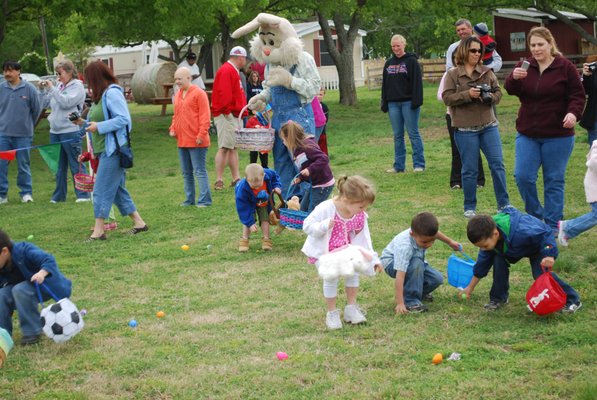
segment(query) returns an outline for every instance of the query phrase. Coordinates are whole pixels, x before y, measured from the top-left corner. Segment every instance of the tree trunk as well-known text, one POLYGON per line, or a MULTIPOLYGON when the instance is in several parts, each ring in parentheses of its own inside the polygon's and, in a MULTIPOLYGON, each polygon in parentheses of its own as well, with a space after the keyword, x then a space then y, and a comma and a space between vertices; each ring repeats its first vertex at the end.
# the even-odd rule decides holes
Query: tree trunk
POLYGON ((351 47, 351 52, 344 51, 341 57, 340 63, 336 65, 338 74, 339 80, 340 104, 352 106, 357 104, 357 96, 354 75, 353 52, 351 47))
POLYGON ((219 13, 218 18, 220 24, 221 40, 223 51, 221 58, 221 64, 224 64, 227 60, 229 56, 230 51, 233 46, 233 40, 230 35, 231 31, 228 20, 226 15, 219 13))
POLYGON ((204 68, 207 61, 211 54, 213 46, 213 43, 208 43, 204 42, 201 47, 199 55, 198 54, 197 64, 200 70, 200 71, 204 71, 204 68))
POLYGON ((325 43, 337 69, 339 80, 340 104, 353 106, 357 104, 357 99, 356 88, 354 78, 354 68, 353 51, 355 42, 361 22, 361 6, 359 2, 359 7, 354 11, 351 17, 351 23, 348 31, 345 30, 343 19, 339 12, 334 13, 333 18, 338 44, 338 48, 332 38, 332 33, 326 17, 321 11, 317 12, 319 23, 322 29, 325 43))

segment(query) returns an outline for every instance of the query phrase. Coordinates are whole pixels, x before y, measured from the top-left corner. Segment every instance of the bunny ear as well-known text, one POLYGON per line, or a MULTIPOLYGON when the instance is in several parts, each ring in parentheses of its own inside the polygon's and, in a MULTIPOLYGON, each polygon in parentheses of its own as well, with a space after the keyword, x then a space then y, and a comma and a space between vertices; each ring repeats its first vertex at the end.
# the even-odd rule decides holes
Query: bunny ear
POLYGON ((360 251, 365 259, 366 261, 370 261, 373 259, 373 255, 371 252, 364 248, 360 246, 357 246, 360 251))
POLYGON ((286 37, 290 37, 297 36, 296 32, 288 20, 268 13, 260 13, 250 22, 246 24, 232 33, 231 37, 236 39, 249 33, 257 29, 261 26, 269 26, 275 29, 279 29, 286 37))
POLYGON ((257 17, 248 23, 234 31, 231 36, 232 38, 236 39, 249 33, 255 30, 260 26, 259 20, 259 14, 257 17))

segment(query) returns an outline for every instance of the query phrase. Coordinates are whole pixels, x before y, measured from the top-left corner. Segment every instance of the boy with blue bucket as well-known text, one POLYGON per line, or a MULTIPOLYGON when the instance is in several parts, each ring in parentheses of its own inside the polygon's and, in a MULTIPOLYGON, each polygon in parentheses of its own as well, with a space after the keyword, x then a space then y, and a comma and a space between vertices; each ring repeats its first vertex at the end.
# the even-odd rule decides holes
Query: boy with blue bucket
POLYGON ((396 305, 395 310, 396 314, 418 313, 428 311, 427 305, 422 304, 422 300, 433 301, 432 292, 443 283, 443 277, 441 273, 430 266, 425 259, 425 253, 434 243, 438 239, 457 251, 461 249, 461 245, 439 231, 439 224, 437 218, 430 212, 421 212, 412 219, 411 227, 397 235, 387 246, 383 251, 380 259, 386 273, 395 280, 395 293, 396 305))
MULTIPOLYGON (((510 264, 515 263, 528 256, 530 262, 533 278, 537 279, 543 272, 542 266, 546 268, 552 267, 558 255, 558 250, 552 228, 540 220, 530 215, 522 213, 513 207, 507 207, 498 214, 493 216, 485 215, 478 215, 469 220, 467 227, 467 237, 479 250, 478 257, 473 269, 473 277, 470 283, 462 292, 469 298, 480 280, 485 277, 493 265, 493 282, 489 295, 491 301, 483 307, 489 311, 494 311, 504 306, 508 301, 510 264)), ((561 311, 567 313, 573 313, 582 307, 579 294, 569 285, 552 272, 553 277, 565 292, 567 297, 566 304, 561 311)))

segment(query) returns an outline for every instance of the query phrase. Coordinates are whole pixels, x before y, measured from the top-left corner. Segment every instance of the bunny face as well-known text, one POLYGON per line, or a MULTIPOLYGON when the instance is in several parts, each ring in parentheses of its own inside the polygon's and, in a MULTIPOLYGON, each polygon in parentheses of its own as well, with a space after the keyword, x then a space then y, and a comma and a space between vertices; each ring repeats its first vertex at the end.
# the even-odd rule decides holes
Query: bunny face
POLYGON ((269 29, 265 32, 262 32, 260 27, 260 32, 251 40, 250 45, 251 54, 258 62, 274 65, 279 65, 289 67, 298 63, 299 57, 303 50, 303 44, 301 40, 296 37, 290 37, 282 40, 282 36, 280 36, 280 32, 277 34, 275 29, 269 29))
POLYGON ((274 65, 291 66, 297 64, 298 60, 303 48, 303 45, 292 25, 287 19, 270 14, 264 13, 260 13, 256 18, 235 31, 231 36, 234 38, 238 38, 258 29, 258 32, 251 41, 251 54, 257 61, 274 65))

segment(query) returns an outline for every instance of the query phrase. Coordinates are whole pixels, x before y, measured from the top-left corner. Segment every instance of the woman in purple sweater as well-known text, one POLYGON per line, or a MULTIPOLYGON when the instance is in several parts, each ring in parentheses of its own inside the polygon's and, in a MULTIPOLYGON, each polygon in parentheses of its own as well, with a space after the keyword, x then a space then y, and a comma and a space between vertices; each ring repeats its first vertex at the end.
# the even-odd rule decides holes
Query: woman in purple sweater
POLYGON ((306 211, 310 213, 318 204, 328 199, 333 190, 335 181, 329 165, 329 158, 319 147, 314 137, 310 135, 306 135, 302 126, 293 121, 288 121, 280 130, 280 137, 284 144, 293 155, 293 161, 299 173, 292 183, 297 184, 304 181, 310 183, 312 190, 306 190, 301 202, 301 210, 306 211))
POLYGON ((574 126, 582 114, 585 101, 585 94, 578 74, 574 65, 559 53, 555 40, 549 30, 543 27, 536 27, 531 29, 528 35, 528 43, 532 57, 528 59, 528 70, 523 68, 520 61, 505 82, 507 93, 518 96, 521 104, 516 122, 517 133, 515 143, 515 179, 527 213, 545 221, 552 229, 557 237, 557 222, 563 218, 564 188, 566 166, 574 146, 574 126), (544 185, 544 205, 539 201, 536 186, 539 168, 542 168, 544 185))

